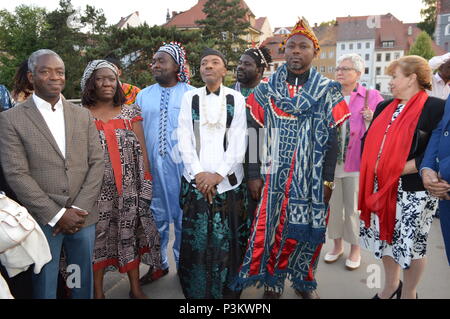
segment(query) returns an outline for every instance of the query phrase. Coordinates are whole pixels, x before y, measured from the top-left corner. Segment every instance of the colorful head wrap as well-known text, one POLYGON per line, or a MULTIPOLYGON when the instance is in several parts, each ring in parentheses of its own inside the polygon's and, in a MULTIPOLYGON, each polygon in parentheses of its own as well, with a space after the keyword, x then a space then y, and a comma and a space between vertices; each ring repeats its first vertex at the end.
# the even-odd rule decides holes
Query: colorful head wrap
POLYGON ((117 78, 118 74, 118 70, 117 67, 113 64, 105 60, 94 60, 90 62, 89 62, 84 72, 80 83, 82 91, 84 91, 87 82, 94 72, 99 69, 103 68, 107 68, 113 71, 117 78))
POLYGON ((163 43, 163 46, 160 47, 157 52, 163 52, 168 54, 172 57, 175 62, 179 67, 179 71, 177 75, 178 80, 181 82, 189 83, 189 74, 186 66, 187 62, 186 52, 184 48, 180 43, 174 42, 170 42, 169 44, 163 43))
POLYGON ((311 27, 309 25, 307 21, 303 16, 297 23, 287 38, 284 42, 285 43, 292 37, 299 34, 304 36, 311 40, 313 43, 314 47, 316 50, 320 50, 320 47, 319 42, 311 27))
POLYGON ((271 54, 270 56, 270 51, 265 47, 255 47, 257 48, 253 48, 247 49, 244 53, 244 55, 248 55, 249 56, 254 60, 255 60, 257 67, 260 67, 269 68, 269 65, 272 61, 271 54))

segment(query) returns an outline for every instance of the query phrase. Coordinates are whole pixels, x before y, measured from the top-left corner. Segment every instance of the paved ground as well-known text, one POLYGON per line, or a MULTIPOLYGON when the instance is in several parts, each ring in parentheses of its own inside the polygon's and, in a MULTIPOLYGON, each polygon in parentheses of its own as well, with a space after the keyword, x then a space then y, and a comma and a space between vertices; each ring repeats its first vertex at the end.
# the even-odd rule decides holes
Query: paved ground
MULTIPOLYGON (((362 252, 362 263, 360 269, 348 272, 345 268, 345 257, 330 265, 323 262, 323 256, 331 247, 331 242, 327 241, 323 248, 317 272, 318 292, 322 299, 368 299, 377 293, 377 289, 369 289, 367 285, 367 278, 374 273, 375 265, 380 265, 381 281, 381 286, 384 279, 380 261, 374 259, 371 254, 365 251, 362 252)), ((439 221, 437 218, 433 223, 428 242, 428 264, 424 275, 419 287, 418 291, 420 299, 450 299, 450 268, 446 260, 439 221)), ((173 257, 171 255, 170 262, 171 270, 168 275, 153 283, 144 287, 144 291, 151 299, 184 299, 174 265, 173 257)), ((105 281, 106 298, 111 299, 128 299, 129 287, 127 276, 111 272, 106 274, 105 281)), ((264 290, 252 287, 245 290, 242 295, 242 299, 260 299, 264 290)), ((290 282, 286 281, 286 288, 282 299, 298 299, 290 285, 290 282)), ((147 266, 141 265, 141 275, 147 272, 147 266)), ((344 251, 348 253, 349 247, 344 251)), ((173 240, 173 233, 170 244, 173 240)))

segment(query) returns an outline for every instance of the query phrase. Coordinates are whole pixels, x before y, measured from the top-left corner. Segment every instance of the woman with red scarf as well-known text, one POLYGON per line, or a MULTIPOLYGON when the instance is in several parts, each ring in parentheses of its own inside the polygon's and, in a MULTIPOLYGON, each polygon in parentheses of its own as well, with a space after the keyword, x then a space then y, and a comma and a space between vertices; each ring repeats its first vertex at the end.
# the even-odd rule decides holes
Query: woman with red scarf
POLYGON ((425 258, 428 234, 437 206, 437 199, 430 196, 425 189, 418 173, 431 133, 442 118, 445 102, 440 99, 428 96, 425 90, 431 89, 431 70, 426 60, 417 56, 405 56, 391 63, 386 72, 393 77, 390 84, 394 99, 380 103, 375 111, 373 120, 366 134, 361 162, 359 204, 361 212, 361 247, 374 252, 376 258, 382 259, 385 272, 385 286, 380 294, 375 295, 374 299, 390 299, 395 298, 413 299, 417 297, 416 289, 425 267, 425 258), (403 268, 404 282, 399 279, 403 268))

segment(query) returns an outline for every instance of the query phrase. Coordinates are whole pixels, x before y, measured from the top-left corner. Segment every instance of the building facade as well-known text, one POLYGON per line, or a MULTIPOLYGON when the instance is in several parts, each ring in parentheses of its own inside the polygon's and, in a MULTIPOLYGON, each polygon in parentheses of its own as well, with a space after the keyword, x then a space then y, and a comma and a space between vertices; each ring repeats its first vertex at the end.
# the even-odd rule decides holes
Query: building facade
MULTIPOLYGON (((205 19, 206 15, 203 11, 204 6, 208 0, 198 0, 197 4, 188 10, 183 12, 173 12, 172 17, 168 16, 166 24, 163 26, 170 27, 175 27, 180 30, 198 30, 202 27, 196 23, 196 21, 205 19)), ((248 10, 245 20, 250 23, 250 27, 246 30, 247 32, 243 37, 244 40, 250 44, 259 44, 262 32, 256 28, 256 20, 255 16, 248 6, 244 0, 240 0, 240 6, 248 10)), ((223 36, 229 36, 224 34, 223 36)))
POLYGON ((336 19, 337 25, 336 59, 345 54, 356 53, 360 55, 365 62, 365 70, 361 77, 360 83, 369 88, 375 88, 374 77, 375 71, 374 67, 375 53, 376 24, 372 25, 372 19, 368 16, 361 16, 359 17, 339 17, 336 19))
POLYGON ((436 20, 435 39, 436 43, 441 47, 448 53, 450 50, 450 0, 437 0, 437 16, 436 20))

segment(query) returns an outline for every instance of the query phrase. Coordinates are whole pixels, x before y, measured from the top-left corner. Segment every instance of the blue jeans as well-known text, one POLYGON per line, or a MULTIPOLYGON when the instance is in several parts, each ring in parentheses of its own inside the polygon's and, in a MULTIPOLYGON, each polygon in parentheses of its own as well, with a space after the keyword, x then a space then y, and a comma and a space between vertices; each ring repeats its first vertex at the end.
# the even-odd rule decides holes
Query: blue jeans
POLYGON ((33 299, 56 299, 57 289, 57 282, 60 265, 60 257, 63 244, 70 275, 71 265, 76 266, 73 272, 75 286, 72 290, 72 299, 91 299, 93 295, 93 253, 95 237, 95 225, 93 225, 83 228, 78 232, 72 235, 66 235, 61 233, 53 238, 53 228, 48 225, 40 225, 49 243, 52 259, 49 263, 44 266, 39 274, 33 274, 33 299), (78 274, 79 278, 75 279, 78 274))

